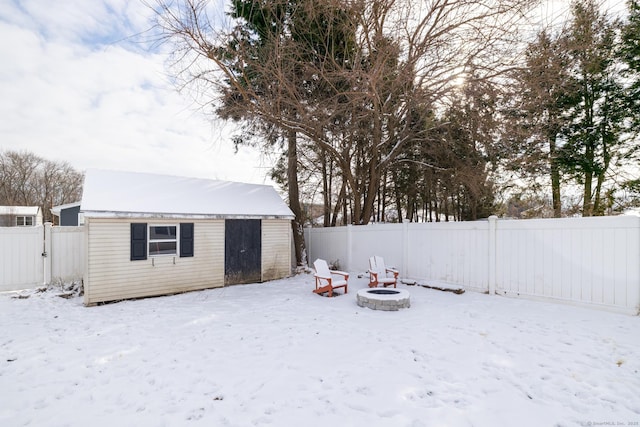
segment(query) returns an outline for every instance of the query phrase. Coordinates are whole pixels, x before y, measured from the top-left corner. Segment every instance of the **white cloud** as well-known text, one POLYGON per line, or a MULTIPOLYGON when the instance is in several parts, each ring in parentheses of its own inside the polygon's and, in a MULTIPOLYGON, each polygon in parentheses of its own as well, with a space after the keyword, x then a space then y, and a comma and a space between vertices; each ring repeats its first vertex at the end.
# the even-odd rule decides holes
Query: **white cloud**
POLYGON ((78 169, 99 168, 162 173, 270 184, 264 177, 270 163, 261 162, 258 152, 244 148, 235 156, 229 137, 231 127, 211 122, 171 86, 164 67, 165 55, 148 51, 133 35, 148 29, 150 10, 140 2, 122 0, 105 2, 77 0, 62 2, 27 1, 10 3, 0 11, 0 103, 0 150, 8 149, 27 150, 52 160, 66 160, 78 169))

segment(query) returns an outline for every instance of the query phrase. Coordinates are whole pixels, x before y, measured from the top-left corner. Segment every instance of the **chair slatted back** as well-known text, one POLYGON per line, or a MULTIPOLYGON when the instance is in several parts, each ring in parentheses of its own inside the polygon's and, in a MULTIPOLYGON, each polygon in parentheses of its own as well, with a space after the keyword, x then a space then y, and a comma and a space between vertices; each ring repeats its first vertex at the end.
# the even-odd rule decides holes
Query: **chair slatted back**
POLYGON ((314 266, 317 275, 323 278, 331 278, 331 274, 328 265, 326 261, 322 259, 318 259, 314 262, 314 266))
POLYGON ((386 277, 386 268, 383 257, 379 256, 375 256, 375 261, 378 273, 384 277, 385 275, 386 277))
POLYGON ((377 257, 373 256, 369 258, 369 270, 375 273, 378 273, 378 271, 376 263, 376 258, 377 257))

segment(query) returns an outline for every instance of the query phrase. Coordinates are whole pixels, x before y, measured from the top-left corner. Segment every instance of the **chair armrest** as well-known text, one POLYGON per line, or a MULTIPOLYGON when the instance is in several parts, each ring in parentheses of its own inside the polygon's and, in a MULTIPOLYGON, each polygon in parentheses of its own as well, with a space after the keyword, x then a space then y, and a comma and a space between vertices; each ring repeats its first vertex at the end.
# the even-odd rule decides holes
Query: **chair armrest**
POLYGON ((336 270, 331 270, 329 271, 333 274, 336 274, 344 276, 346 278, 348 278, 349 274, 347 272, 336 270))
POLYGON ((399 275, 399 271, 393 268, 386 268, 386 272, 390 272, 394 274, 394 277, 397 277, 399 275))

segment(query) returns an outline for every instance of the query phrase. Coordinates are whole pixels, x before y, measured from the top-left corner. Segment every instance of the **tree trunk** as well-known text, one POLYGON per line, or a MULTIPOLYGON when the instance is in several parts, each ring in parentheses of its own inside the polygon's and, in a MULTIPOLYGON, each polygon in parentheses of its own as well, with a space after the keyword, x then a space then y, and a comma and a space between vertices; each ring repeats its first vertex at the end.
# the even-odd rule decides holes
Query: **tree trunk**
POLYGON ((369 223, 373 212, 373 209, 380 181, 380 172, 377 168, 377 162, 372 161, 369 163, 368 174, 368 184, 362 209, 362 213, 359 224, 365 225, 369 223))
POLYGON ((334 209, 330 225, 331 227, 335 227, 337 222, 337 218, 341 208, 344 204, 345 208, 344 212, 343 225, 346 220, 346 203, 345 199, 346 195, 346 184, 344 180, 342 182, 340 191, 334 209))
POLYGON ((547 136, 549 147, 549 158, 552 194, 552 205, 555 218, 560 218, 562 214, 561 203, 560 178, 560 168, 557 150, 557 139, 558 129, 549 123, 547 129, 548 133, 547 136))
POLYGON ((586 169, 584 178, 583 207, 583 217, 593 216, 592 191, 593 172, 594 156, 593 147, 587 146, 585 158, 586 160, 586 169))
POLYGON ((296 266, 301 267, 307 265, 303 226, 304 222, 303 212, 299 198, 299 190, 297 172, 298 163, 297 152, 297 137, 295 131, 287 131, 288 155, 288 161, 287 170, 288 186, 289 206, 295 216, 292 222, 292 228, 294 241, 296 260, 296 266))
POLYGON ((560 218, 562 215, 561 201, 560 182, 560 175, 559 166, 557 160, 555 156, 555 137, 551 146, 551 173, 552 195, 552 200, 554 215, 555 218, 560 218))
POLYGON ((346 226, 350 223, 349 218, 349 212, 351 207, 351 203, 346 203, 349 201, 346 196, 346 194, 345 194, 343 206, 343 216, 342 225, 346 226))
POLYGON ((397 214, 399 222, 402 223, 404 218, 402 212, 401 196, 400 191, 398 187, 398 179, 397 174, 394 170, 392 173, 394 197, 395 202, 396 206, 397 214))
POLYGON ((322 176, 323 190, 323 227, 329 227, 330 223, 331 210, 330 207, 330 199, 331 191, 330 174, 327 168, 327 158, 324 148, 321 151, 322 176))
MULTIPOLYGON (((605 214, 605 204, 603 203, 601 190, 604 182, 606 173, 609 167, 611 159, 611 155, 609 151, 608 139, 607 135, 609 134, 607 127, 608 121, 608 110, 605 108, 605 115, 601 122, 600 136, 601 140, 602 149, 603 167, 598 171, 597 178, 596 191, 593 212, 594 215, 601 216, 605 214)), ((608 97, 605 97, 605 107, 608 105, 608 97)))

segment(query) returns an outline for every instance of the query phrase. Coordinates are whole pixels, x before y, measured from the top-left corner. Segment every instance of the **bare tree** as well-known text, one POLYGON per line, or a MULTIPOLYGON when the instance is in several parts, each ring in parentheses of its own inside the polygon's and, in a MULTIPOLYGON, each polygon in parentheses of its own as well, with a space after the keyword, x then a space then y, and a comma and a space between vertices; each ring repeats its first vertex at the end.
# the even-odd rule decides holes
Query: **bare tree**
POLYGON ((0 184, 2 187, 2 204, 20 206, 33 205, 38 197, 38 190, 37 186, 38 180, 38 171, 45 160, 32 153, 27 152, 5 151, 0 157, 0 173, 2 177, 0 184))
MULTIPOLYGON (((281 129, 283 135, 304 137, 318 148, 317 152, 332 159, 346 185, 353 213, 351 220, 357 224, 366 224, 372 217, 383 178, 406 144, 424 137, 427 129, 414 127, 412 123, 414 113, 421 105, 443 108, 457 78, 486 79, 504 72, 509 66, 513 43, 517 42, 517 24, 532 1, 510 0, 483 2, 464 0, 433 0, 420 2, 407 0, 299 1, 245 2, 246 6, 259 8, 265 26, 258 36, 247 36, 233 19, 230 26, 210 20, 207 10, 208 2, 203 0, 180 0, 158 3, 158 22, 166 38, 176 43, 174 51, 184 81, 218 104, 229 105, 229 99, 236 100, 237 116, 258 118, 281 129)), ((288 145, 290 156, 294 146, 288 145)))
POLYGON ((6 151, 0 153, 0 205, 17 206, 38 206, 42 209, 44 221, 54 221, 50 209, 54 206, 78 201, 81 196, 83 175, 65 162, 58 162, 46 160, 30 152, 6 151))

